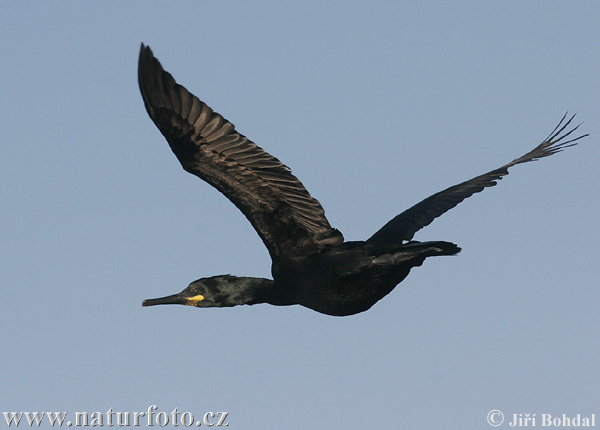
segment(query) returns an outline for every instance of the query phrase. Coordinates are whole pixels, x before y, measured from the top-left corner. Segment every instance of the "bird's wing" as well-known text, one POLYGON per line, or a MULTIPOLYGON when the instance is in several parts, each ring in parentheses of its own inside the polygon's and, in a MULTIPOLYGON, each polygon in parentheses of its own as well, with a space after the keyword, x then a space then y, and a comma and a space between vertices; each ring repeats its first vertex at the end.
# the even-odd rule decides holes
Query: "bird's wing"
POLYGON ((328 244, 337 244, 344 241, 341 233, 331 227, 319 202, 312 197, 287 166, 236 131, 233 124, 225 119, 176 82, 155 57, 150 48, 142 44, 140 52, 138 74, 140 88, 146 108, 151 118, 164 136, 185 170, 199 177, 216 188, 235 204, 253 225, 274 259, 298 254, 315 252, 328 244))
POLYGON ((367 242, 390 243, 396 243, 406 240, 411 240, 415 232, 428 225, 436 218, 453 208, 465 199, 487 187, 496 186, 496 181, 508 174, 508 169, 514 165, 536 160, 551 155, 576 144, 578 140, 587 136, 587 134, 568 140, 564 140, 577 129, 579 125, 568 131, 564 132, 572 121, 575 115, 566 120, 566 113, 557 126, 543 142, 531 151, 524 155, 501 167, 432 195, 392 219, 371 237, 367 242))

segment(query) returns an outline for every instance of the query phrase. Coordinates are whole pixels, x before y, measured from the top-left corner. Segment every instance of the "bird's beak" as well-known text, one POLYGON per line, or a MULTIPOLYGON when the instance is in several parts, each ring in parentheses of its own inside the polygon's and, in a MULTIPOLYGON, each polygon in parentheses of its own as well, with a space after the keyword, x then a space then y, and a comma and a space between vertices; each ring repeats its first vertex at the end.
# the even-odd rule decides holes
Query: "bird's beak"
POLYGON ((199 301, 204 300, 204 296, 200 295, 195 296, 191 297, 187 297, 183 296, 180 293, 160 298, 143 300, 142 305, 143 307, 150 306, 168 304, 178 304, 182 305, 195 306, 199 301))
POLYGON ((181 294, 176 294, 160 298, 150 299, 142 301, 142 306, 147 307, 145 306, 150 306, 168 304, 182 304, 180 305, 186 304, 186 298, 181 296, 181 294))

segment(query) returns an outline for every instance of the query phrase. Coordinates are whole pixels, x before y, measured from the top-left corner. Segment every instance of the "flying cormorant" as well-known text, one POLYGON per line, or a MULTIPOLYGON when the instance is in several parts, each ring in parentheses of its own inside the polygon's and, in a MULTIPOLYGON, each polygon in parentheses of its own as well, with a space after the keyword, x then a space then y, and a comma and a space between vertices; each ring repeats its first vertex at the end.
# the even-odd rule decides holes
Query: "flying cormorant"
POLYGON ((408 275, 411 268, 421 265, 427 257, 457 254, 461 249, 456 245, 445 241, 419 242, 411 240, 417 231, 473 194, 493 185, 506 174, 511 166, 551 155, 573 145, 586 135, 567 139, 579 126, 566 130, 573 119, 564 117, 548 137, 530 152, 501 167, 435 194, 398 215, 365 241, 345 242, 341 232, 331 227, 319 202, 312 197, 287 166, 235 130, 234 125, 178 84, 154 56, 150 48, 142 44, 139 59, 138 79, 141 92, 147 112, 165 138, 185 170, 203 179, 222 193, 246 216, 266 246, 272 259, 272 279, 224 275, 203 278, 193 282, 180 293, 161 298, 145 300, 142 305, 179 304, 200 307, 227 307, 246 304, 301 305, 328 315, 343 316, 364 312, 389 293, 408 275))

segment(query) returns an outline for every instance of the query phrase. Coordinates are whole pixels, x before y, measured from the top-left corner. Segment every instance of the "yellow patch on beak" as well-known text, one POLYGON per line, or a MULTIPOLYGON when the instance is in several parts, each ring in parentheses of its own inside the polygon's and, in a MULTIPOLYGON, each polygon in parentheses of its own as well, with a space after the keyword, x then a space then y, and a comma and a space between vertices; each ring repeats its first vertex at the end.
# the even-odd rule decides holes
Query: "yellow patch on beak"
POLYGON ((205 299, 206 298, 202 295, 197 295, 186 299, 186 301, 185 305, 192 306, 196 306, 198 302, 199 302, 205 299))

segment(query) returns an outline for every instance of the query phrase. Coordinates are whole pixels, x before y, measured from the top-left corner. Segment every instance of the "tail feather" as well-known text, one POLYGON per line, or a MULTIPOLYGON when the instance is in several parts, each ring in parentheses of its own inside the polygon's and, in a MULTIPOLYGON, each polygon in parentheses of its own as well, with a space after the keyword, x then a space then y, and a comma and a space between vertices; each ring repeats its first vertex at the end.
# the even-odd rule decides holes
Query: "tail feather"
POLYGON ((410 242, 403 245, 394 252, 383 254, 374 258, 372 262, 374 264, 388 264, 395 265, 401 262, 415 259, 416 258, 422 259, 433 256, 448 255, 457 255, 462 249, 454 243, 442 241, 432 241, 430 242, 410 242))

